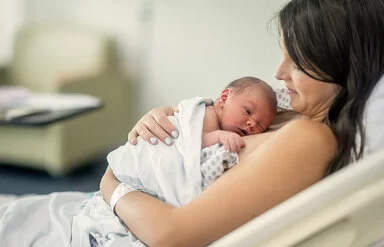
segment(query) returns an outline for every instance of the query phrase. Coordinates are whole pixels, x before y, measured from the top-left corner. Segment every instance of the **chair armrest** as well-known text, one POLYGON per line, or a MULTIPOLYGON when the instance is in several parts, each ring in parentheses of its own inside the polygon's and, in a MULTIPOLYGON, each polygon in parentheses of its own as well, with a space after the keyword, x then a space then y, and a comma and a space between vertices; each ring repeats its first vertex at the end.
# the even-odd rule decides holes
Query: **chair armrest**
POLYGON ((110 97, 119 97, 120 94, 127 93, 131 91, 129 87, 129 81, 118 75, 106 73, 101 75, 83 76, 73 76, 64 78, 59 81, 58 84, 57 92, 62 93, 76 93, 87 94, 98 97, 104 101, 109 101, 110 97))
POLYGON ((116 73, 105 73, 99 76, 79 77, 66 80, 59 83, 58 92, 65 93, 78 93, 91 95, 97 97, 102 100, 103 106, 101 112, 107 117, 113 119, 117 117, 122 117, 131 120, 125 123, 126 129, 128 129, 135 119, 136 113, 134 108, 135 98, 135 91, 133 86, 128 79, 115 72, 116 73))
POLYGON ((5 66, 0 66, 0 85, 3 85, 10 84, 9 69, 9 67, 5 66))

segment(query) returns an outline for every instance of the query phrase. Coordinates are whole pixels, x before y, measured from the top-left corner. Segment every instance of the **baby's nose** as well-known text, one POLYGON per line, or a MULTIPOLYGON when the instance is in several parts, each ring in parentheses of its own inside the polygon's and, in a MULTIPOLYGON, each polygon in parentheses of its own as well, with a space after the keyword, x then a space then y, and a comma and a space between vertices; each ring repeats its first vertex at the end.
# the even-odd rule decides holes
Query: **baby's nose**
POLYGON ((257 122, 252 119, 248 119, 247 124, 250 128, 254 128, 256 124, 256 123, 257 122))
POLYGON ((248 134, 254 134, 256 130, 256 122, 253 120, 251 119, 247 121, 248 131, 249 132, 251 132, 248 134))

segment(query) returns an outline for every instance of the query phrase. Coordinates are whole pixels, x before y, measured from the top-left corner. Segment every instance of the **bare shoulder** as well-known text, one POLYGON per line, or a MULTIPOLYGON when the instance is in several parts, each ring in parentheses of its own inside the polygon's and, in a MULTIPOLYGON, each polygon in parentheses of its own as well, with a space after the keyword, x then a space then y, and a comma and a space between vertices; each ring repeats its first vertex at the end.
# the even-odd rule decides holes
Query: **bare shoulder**
POLYGON ((304 119, 299 119, 292 121, 282 128, 275 133, 285 137, 287 136, 298 137, 312 142, 317 141, 321 143, 326 142, 329 144, 336 144, 336 138, 333 133, 329 126, 326 125, 326 124, 313 121, 304 119))
POLYGON ((327 163, 331 161, 335 155, 337 151, 337 140, 329 126, 325 124, 309 120, 303 119, 298 119, 293 121, 292 121, 282 128, 275 133, 271 141, 272 142, 277 142, 281 145, 285 145, 287 149, 295 153, 300 153, 307 152, 314 157, 318 156, 322 160, 327 163))
POLYGON ((205 115, 203 125, 203 131, 204 133, 208 133, 219 129, 218 120, 213 106, 206 106, 205 113, 205 115))

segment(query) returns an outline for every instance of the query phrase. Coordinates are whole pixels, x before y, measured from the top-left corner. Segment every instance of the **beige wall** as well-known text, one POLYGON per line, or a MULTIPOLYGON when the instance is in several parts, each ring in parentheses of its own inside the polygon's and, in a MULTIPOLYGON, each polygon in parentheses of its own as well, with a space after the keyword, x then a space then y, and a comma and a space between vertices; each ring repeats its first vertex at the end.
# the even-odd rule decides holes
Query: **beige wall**
POLYGON ((154 9, 152 42, 148 47, 149 52, 145 67, 143 91, 146 96, 142 103, 145 110, 156 105, 169 104, 176 104, 180 99, 197 95, 206 96, 215 98, 222 87, 235 78, 249 75, 259 77, 276 86, 280 85, 273 77, 274 71, 280 60, 280 55, 277 30, 268 31, 268 23, 285 1, 281 0, 215 0, 205 1, 183 0, 179 1, 171 0, 154 0, 154 9))
POLYGON ((274 71, 280 60, 280 54, 276 29, 268 30, 268 23, 279 8, 283 5, 286 0, 132 0, 25 0, 25 15, 26 23, 37 22, 71 22, 110 33, 117 40, 123 69, 134 78, 138 88, 138 112, 142 114, 154 106, 168 104, 175 104, 181 99, 198 95, 215 98, 222 87, 235 78, 248 75, 259 77, 276 86, 280 84, 273 78, 274 71))
POLYGON ((13 33, 22 25, 23 19, 23 9, 24 0, 0 0, 0 66, 6 65, 11 61, 12 55, 13 33))

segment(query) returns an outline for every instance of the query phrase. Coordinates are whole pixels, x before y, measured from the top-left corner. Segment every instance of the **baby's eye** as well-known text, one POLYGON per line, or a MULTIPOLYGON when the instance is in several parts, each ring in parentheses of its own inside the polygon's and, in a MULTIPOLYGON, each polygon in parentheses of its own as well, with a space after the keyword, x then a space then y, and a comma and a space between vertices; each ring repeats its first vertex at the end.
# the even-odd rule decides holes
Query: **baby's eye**
POLYGON ((250 110, 246 107, 244 107, 244 111, 249 115, 251 115, 251 114, 250 110))

